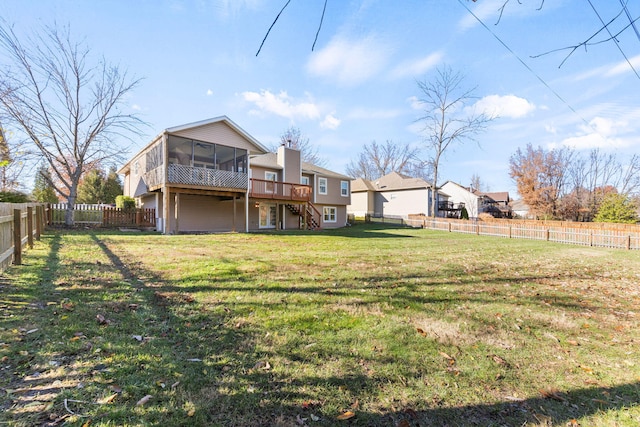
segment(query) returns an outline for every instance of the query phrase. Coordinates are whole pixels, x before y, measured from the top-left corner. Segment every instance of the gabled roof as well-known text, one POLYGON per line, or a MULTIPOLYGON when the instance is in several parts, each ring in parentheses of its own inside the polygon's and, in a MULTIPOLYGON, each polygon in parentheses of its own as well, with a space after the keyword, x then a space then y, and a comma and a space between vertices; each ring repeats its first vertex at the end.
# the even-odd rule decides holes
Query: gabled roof
MULTIPOLYGON (((351 180, 351 177, 346 176, 322 167, 306 162, 302 162, 301 168, 303 174, 314 175, 319 175, 325 177, 329 177, 347 180, 351 180)), ((250 161, 251 166, 258 166, 276 170, 281 170, 284 168, 277 162, 277 153, 267 153, 259 155, 251 156, 250 161)))
POLYGON ((510 201, 509 194, 508 192, 485 192, 481 193, 478 193, 488 197, 497 202, 503 202, 507 203, 510 201))
POLYGON ((350 177, 310 163, 306 162, 302 162, 302 173, 314 175, 318 175, 340 179, 345 180, 351 180, 352 178, 350 177))
POLYGON ((175 133, 194 128, 214 124, 219 122, 223 122, 233 129, 246 139, 256 146, 264 152, 270 151, 257 140, 225 115, 216 117, 173 127, 165 129, 165 132, 170 133, 175 133))
POLYGON ((170 134, 180 132, 186 130, 213 124, 220 122, 224 123, 252 144, 261 151, 267 153, 269 150, 258 141, 225 115, 204 120, 167 128, 161 132, 140 150, 135 153, 134 157, 128 160, 117 172, 119 174, 123 174, 129 171, 131 161, 137 156, 158 141, 165 134, 170 134))
POLYGON ((432 186, 428 182, 421 178, 413 178, 396 172, 392 172, 374 181, 370 181, 372 184, 375 191, 385 191, 404 190, 426 188, 431 188, 432 186))
POLYGON ((255 155, 250 157, 250 162, 251 166, 258 166, 277 170, 281 170, 284 168, 278 164, 277 159, 277 153, 264 153, 266 154, 255 155))
POLYGON ((361 178, 357 178, 351 182, 351 192, 375 191, 375 188, 371 182, 371 181, 361 178))

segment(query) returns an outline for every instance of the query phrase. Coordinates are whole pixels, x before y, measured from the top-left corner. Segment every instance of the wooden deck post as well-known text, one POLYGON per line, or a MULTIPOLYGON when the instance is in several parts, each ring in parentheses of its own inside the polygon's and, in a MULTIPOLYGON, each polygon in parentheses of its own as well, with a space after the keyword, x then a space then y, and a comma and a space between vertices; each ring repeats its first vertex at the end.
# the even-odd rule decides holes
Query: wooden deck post
POLYGON ((236 217, 237 211, 236 200, 236 196, 234 193, 233 200, 233 215, 232 228, 232 232, 236 232, 236 217))
POLYGON ((14 254, 14 258, 13 263, 16 265, 21 265, 22 244, 21 239, 21 213, 20 209, 14 209, 14 217, 13 238, 14 254))
POLYGON ((163 198, 163 234, 169 234, 170 232, 170 189, 166 186, 162 188, 163 198))
POLYGON ((180 197, 180 193, 175 193, 175 206, 174 210, 175 222, 175 234, 179 234, 179 211, 180 197))
POLYGON ((29 206, 27 208, 27 240, 29 248, 32 249, 33 247, 33 221, 34 217, 33 212, 33 207, 29 206))

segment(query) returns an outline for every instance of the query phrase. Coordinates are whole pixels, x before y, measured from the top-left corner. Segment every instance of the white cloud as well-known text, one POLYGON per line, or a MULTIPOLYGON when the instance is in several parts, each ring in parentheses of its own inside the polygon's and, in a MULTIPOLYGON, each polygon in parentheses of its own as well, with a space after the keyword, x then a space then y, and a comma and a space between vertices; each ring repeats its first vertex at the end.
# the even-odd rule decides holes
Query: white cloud
POLYGON ((283 117, 293 120, 297 118, 308 119, 318 119, 320 116, 320 111, 317 105, 311 100, 299 101, 289 96, 285 91, 275 94, 267 90, 263 90, 260 92, 243 92, 242 96, 244 100, 255 105, 258 108, 251 111, 252 114, 260 115, 264 113, 274 114, 283 117))
POLYGON ((341 122, 342 121, 335 117, 333 113, 325 116, 324 120, 320 123, 320 127, 324 129, 328 129, 333 130, 337 129, 341 123, 341 122))
POLYGON ((422 110, 423 107, 421 102, 418 97, 414 96, 410 96, 412 97, 407 98, 407 102, 409 103, 411 108, 414 110, 422 110))
POLYGON ((137 104, 133 104, 131 107, 133 110, 140 111, 142 110, 141 106, 137 104))
POLYGON ((420 75, 431 69, 441 62, 444 55, 442 52, 435 52, 425 57, 413 60, 403 62, 394 68, 391 73, 392 77, 395 78, 411 77, 420 75))
POLYGON ((535 110, 536 106, 525 99, 512 95, 501 96, 499 95, 491 95, 484 97, 474 104, 474 108, 478 111, 482 111, 491 116, 514 118, 519 118, 524 117, 535 110))
POLYGON ((350 86, 360 84, 379 72, 388 61, 390 50, 389 46, 372 35, 358 40, 349 40, 341 36, 333 38, 325 48, 311 55, 306 67, 308 72, 314 75, 337 80, 339 84, 350 86))
POLYGON ((579 131, 574 135, 563 140, 560 144, 576 149, 611 148, 621 148, 630 146, 632 141, 619 135, 624 133, 628 127, 627 121, 614 121, 616 120, 601 117, 597 117, 590 121, 588 125, 584 124, 579 127, 579 131))
POLYGON ((630 58, 628 63, 626 60, 618 63, 606 72, 605 75, 607 77, 617 76, 618 75, 629 72, 633 72, 633 69, 636 69, 640 68, 640 55, 630 58), (630 62, 633 68, 629 64, 630 62))
POLYGON ((208 89, 206 93, 207 96, 209 96, 213 95, 213 91, 210 89, 208 89))

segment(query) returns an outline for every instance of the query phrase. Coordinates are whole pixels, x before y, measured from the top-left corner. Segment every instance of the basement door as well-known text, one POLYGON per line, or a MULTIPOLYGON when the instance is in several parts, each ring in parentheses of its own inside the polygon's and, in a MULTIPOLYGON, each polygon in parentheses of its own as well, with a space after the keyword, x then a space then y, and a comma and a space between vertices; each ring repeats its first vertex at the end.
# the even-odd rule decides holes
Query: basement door
POLYGON ((264 229, 272 228, 276 228, 276 204, 270 204, 260 203, 259 210, 259 228, 264 229))

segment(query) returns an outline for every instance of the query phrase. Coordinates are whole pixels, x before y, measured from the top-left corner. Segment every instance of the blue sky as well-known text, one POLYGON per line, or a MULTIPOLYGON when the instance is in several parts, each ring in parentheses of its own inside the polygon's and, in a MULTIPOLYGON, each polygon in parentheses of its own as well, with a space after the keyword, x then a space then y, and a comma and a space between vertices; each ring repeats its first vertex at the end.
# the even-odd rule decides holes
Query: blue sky
MULTIPOLYGON (((578 49, 562 64, 570 51, 564 50, 535 58, 531 57, 584 42, 623 9, 620 0, 509 1, 498 23, 501 0, 402 0, 329 0, 315 49, 311 51, 325 0, 292 0, 272 29, 259 55, 255 56, 266 32, 286 0, 91 0, 2 0, 3 16, 21 34, 43 25, 69 24, 74 38, 85 40, 96 56, 103 56, 144 81, 127 99, 127 106, 149 124, 146 134, 128 141, 117 141, 135 152, 165 128, 225 115, 267 146, 277 143, 284 130, 295 125, 317 148, 329 168, 341 173, 366 143, 390 141, 419 145, 422 141, 416 120, 421 114, 414 101, 420 95, 416 81, 433 79, 437 67, 447 66, 465 75, 464 87, 476 87, 477 105, 500 116, 478 139, 450 150, 443 160, 439 184, 451 180, 467 186, 474 173, 493 191, 508 191, 516 198, 515 186, 508 174, 509 156, 528 143, 546 148, 568 146, 581 150, 599 149, 616 152, 620 159, 640 151, 640 36, 630 27, 618 37, 618 46, 611 41, 578 49), (482 26, 467 7, 487 26, 482 26)), ((614 34, 630 22, 624 13, 610 28, 614 34)), ((630 0, 627 8, 632 18, 640 17, 640 3, 630 0)), ((593 42, 610 37, 603 32, 593 42)))

